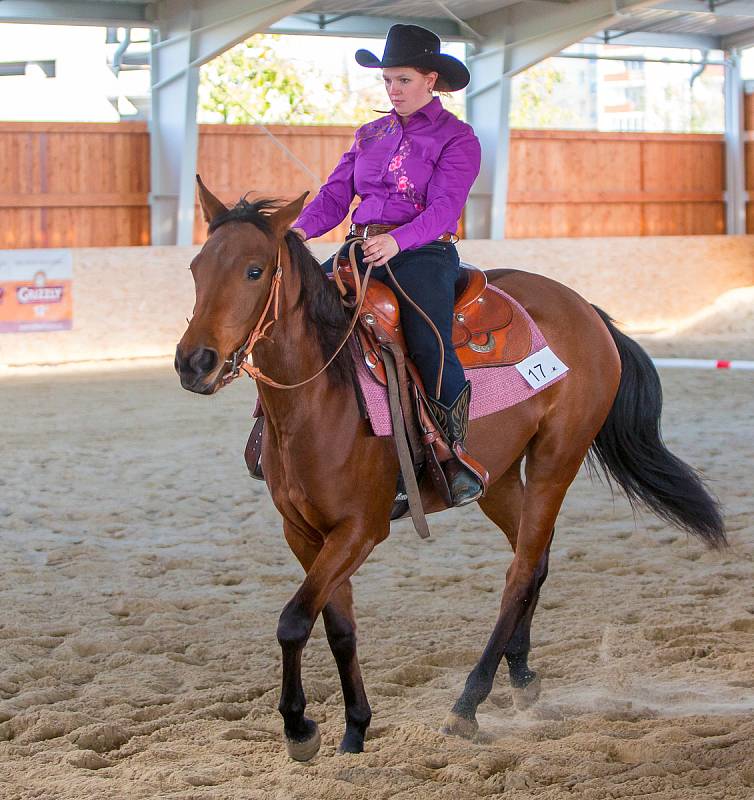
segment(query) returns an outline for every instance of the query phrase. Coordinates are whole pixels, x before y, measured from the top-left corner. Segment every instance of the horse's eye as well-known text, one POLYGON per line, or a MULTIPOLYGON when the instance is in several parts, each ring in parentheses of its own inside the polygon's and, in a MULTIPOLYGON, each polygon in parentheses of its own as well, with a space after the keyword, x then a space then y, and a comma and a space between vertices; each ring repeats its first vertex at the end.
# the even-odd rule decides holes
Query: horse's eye
POLYGON ((263 272, 262 268, 256 267, 247 267, 246 277, 250 280, 258 280, 261 276, 263 272))

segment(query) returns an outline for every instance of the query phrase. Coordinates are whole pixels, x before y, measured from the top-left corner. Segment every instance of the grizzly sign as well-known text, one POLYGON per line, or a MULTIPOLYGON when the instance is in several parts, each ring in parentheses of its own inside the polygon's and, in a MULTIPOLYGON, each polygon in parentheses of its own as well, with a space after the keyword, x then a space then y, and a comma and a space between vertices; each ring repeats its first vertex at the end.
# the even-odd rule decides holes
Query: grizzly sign
POLYGON ((12 250, 0 251, 0 333, 61 331, 72 329, 72 255, 70 250, 56 249, 12 250))

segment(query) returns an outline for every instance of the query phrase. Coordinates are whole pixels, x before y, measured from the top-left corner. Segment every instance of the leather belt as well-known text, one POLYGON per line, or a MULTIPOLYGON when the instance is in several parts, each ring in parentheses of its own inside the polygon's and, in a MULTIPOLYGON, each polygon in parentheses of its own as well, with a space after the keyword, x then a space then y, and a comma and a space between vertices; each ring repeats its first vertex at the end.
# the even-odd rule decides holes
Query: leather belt
MULTIPOLYGON (((401 226, 397 225, 376 224, 351 224, 349 231, 349 236, 357 236, 366 238, 370 235, 377 235, 387 233, 401 226)), ((445 232, 434 241, 453 242, 458 241, 458 238, 453 234, 449 232, 445 232)))

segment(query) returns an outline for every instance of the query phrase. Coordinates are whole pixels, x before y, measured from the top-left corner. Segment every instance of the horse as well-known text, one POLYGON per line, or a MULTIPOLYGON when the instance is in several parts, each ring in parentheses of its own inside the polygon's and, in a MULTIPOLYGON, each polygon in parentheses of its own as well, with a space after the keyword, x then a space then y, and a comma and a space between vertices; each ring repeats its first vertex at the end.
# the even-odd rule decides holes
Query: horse
MULTIPOLYGON (((354 363, 347 347, 337 352, 350 327, 339 294, 305 244, 290 228, 302 208, 306 194, 291 202, 242 199, 229 209, 206 188, 197 175, 200 202, 209 232, 205 243, 190 265, 197 295, 193 315, 176 349, 175 366, 184 389, 208 396, 219 390, 238 372, 238 355, 254 339, 253 368, 266 426, 262 452, 265 480, 282 521, 284 537, 307 575, 280 615, 276 634, 282 653, 282 682, 279 706, 288 756, 296 760, 310 760, 321 746, 318 725, 306 716, 301 671, 302 652, 320 612, 340 678, 345 709, 345 731, 338 751, 360 754, 372 715, 360 672, 350 578, 388 534, 399 468, 394 440, 372 435, 360 409, 354 385, 354 363)), ((630 500, 717 549, 727 544, 720 507, 695 470, 671 453, 663 443, 660 427, 662 395, 659 377, 647 353, 616 327, 608 315, 559 282, 523 271, 496 268, 487 272, 488 281, 516 299, 530 314, 559 358, 570 368, 566 377, 507 410, 472 421, 466 447, 489 471, 489 489, 478 502, 483 514, 506 535, 514 555, 505 577, 498 617, 486 646, 443 724, 442 732, 472 738, 477 734, 476 710, 489 694, 498 668, 505 656, 512 688, 528 703, 537 698, 540 677, 528 665, 531 622, 548 569, 549 552, 562 500, 584 461, 621 487, 630 500)))

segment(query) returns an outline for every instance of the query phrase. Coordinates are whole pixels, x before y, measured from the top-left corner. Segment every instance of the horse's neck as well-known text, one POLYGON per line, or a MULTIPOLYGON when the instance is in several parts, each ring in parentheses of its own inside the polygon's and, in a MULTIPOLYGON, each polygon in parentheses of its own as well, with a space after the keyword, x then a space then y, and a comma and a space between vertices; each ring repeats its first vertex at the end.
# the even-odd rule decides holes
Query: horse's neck
MULTIPOLYGON (((254 363, 266 375, 278 383, 288 385, 305 381, 321 369, 326 360, 317 337, 311 331, 305 319, 305 309, 298 303, 300 292, 298 277, 294 279, 289 270, 289 279, 282 287, 279 318, 269 332, 269 338, 260 341, 254 352, 254 363)), ((335 368, 333 364, 326 372, 303 386, 291 390, 271 388, 260 381, 258 385, 260 399, 266 418, 280 433, 289 432, 299 435, 306 430, 322 427, 326 423, 332 425, 336 415, 339 423, 349 410, 359 412, 351 382, 334 381, 330 376, 335 368)))

